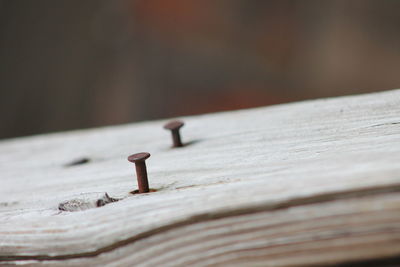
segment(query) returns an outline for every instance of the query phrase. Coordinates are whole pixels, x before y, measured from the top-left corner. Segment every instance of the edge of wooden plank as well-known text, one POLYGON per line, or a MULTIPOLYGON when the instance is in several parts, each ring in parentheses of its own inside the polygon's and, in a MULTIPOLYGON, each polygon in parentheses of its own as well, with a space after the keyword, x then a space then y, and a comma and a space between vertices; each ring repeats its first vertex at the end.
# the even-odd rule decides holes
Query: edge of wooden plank
POLYGON ((396 193, 400 192, 400 184, 394 184, 380 187, 369 187, 356 190, 336 192, 331 192, 327 194, 322 194, 298 198, 294 198, 284 202, 259 204, 255 206, 244 207, 226 212, 219 212, 200 214, 196 215, 184 220, 170 224, 165 225, 139 234, 105 247, 89 252, 51 256, 47 255, 20 255, 14 256, 0 255, 0 262, 11 262, 32 260, 39 261, 52 261, 85 258, 95 257, 103 253, 106 253, 135 242, 166 231, 183 226, 217 219, 237 216, 261 212, 278 210, 293 207, 321 203, 343 199, 349 199, 391 193, 396 193))

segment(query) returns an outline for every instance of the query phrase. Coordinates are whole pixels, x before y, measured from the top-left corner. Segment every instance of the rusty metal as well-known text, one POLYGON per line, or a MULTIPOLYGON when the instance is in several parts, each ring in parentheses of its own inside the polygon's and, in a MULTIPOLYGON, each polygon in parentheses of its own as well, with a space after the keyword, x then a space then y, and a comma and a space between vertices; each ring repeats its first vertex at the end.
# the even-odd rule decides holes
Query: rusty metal
POLYGON ((173 146, 174 147, 182 147, 183 145, 181 140, 180 133, 179 131, 182 126, 184 126, 184 123, 181 121, 179 121, 175 120, 177 121, 172 121, 164 125, 164 129, 170 130, 172 134, 173 146))
POLYGON ((146 167, 145 160, 150 157, 150 154, 146 152, 144 152, 140 153, 134 154, 128 157, 128 161, 135 163, 137 178, 138 183, 139 193, 145 193, 149 192, 149 186, 146 167))

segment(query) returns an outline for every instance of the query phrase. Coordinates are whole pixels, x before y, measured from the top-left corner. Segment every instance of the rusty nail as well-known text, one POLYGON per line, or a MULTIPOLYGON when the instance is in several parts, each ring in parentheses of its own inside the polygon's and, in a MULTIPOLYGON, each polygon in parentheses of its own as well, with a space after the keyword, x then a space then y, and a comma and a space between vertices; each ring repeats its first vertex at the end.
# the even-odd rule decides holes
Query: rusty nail
POLYGON ((139 193, 145 193, 149 192, 149 187, 147 175, 147 171, 146 167, 145 160, 150 157, 150 154, 146 152, 141 152, 143 153, 137 153, 132 155, 128 157, 128 161, 135 163, 136 172, 138 183, 139 193))
POLYGON ((182 121, 179 121, 175 120, 177 121, 172 121, 164 125, 164 129, 170 130, 172 134, 173 143, 173 147, 182 147, 183 145, 181 141, 181 139, 179 131, 180 129, 184 124, 182 121))

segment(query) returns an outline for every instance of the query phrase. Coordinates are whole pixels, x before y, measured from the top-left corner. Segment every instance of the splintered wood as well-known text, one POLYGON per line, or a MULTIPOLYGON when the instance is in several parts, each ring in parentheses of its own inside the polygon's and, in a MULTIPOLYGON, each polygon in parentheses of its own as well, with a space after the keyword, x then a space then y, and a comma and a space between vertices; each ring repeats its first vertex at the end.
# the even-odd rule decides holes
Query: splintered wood
POLYGON ((335 264, 387 263, 396 266, 400 261, 400 90, 381 93, 317 100, 245 110, 181 118, 186 124, 181 130, 183 147, 171 149, 171 135, 162 128, 166 121, 157 121, 0 141, 0 265, 14 264, 68 266, 99 266, 107 264, 121 266, 304 266, 335 264), (148 152, 152 155, 146 162, 151 193, 131 194, 138 187, 133 164, 127 161, 127 156, 138 152, 148 152))

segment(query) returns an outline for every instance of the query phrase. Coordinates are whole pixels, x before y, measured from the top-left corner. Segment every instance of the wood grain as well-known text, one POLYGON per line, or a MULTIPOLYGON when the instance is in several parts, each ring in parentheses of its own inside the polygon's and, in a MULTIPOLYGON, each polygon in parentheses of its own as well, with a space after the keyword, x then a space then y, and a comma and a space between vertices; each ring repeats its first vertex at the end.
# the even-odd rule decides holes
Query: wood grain
POLYGON ((81 265, 194 266, 304 266, 353 262, 397 257, 400 253, 400 168, 398 161, 400 154, 400 89, 382 93, 326 99, 214 114, 181 118, 186 124, 182 131, 183 142, 187 144, 184 148, 171 149, 170 133, 161 128, 166 121, 158 121, 13 139, 0 142, 0 264, 59 265, 81 265), (147 194, 129 194, 137 187, 134 166, 126 160, 128 155, 142 151, 150 152, 152 156, 147 162, 150 186, 158 191, 147 194), (78 200, 85 207, 73 212, 58 210, 59 204, 78 200), (112 198, 121 200, 99 207, 95 204, 106 193, 112 198), (80 164, 71 164, 82 159, 89 159, 80 164))

